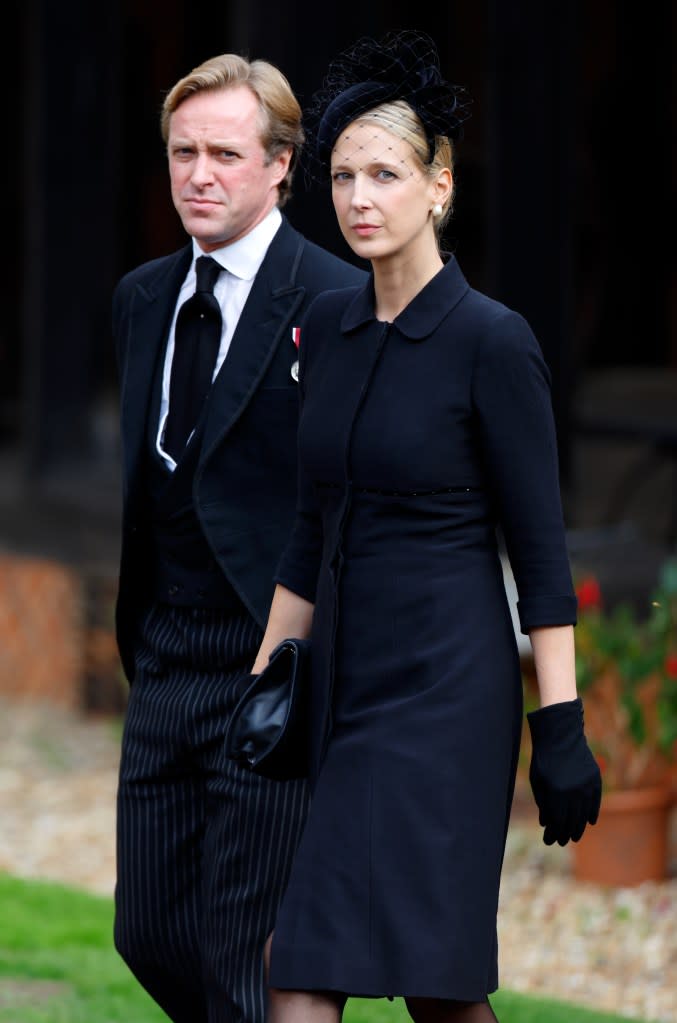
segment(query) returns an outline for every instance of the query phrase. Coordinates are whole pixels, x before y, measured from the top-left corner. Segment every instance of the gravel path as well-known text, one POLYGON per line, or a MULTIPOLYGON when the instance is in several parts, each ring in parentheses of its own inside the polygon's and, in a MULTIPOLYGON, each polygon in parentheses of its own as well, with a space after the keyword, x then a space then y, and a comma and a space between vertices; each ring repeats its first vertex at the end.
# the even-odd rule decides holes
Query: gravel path
MULTIPOLYGON (((576 883, 571 879, 568 849, 544 847, 530 809, 515 814, 510 833, 503 879, 499 925, 501 980, 507 989, 534 992, 658 1023, 677 1023, 677 863, 668 882, 631 889, 609 889, 576 883)), ((114 813, 120 729, 111 720, 86 718, 50 707, 11 703, 0 700, 0 869, 21 876, 55 880, 111 896, 114 882, 114 813)))

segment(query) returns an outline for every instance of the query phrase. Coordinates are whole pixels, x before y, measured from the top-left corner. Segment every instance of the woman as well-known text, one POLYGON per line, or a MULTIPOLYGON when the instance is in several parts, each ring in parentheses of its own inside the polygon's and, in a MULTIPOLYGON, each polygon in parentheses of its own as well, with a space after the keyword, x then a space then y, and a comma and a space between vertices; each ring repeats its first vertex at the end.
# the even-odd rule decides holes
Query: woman
POLYGON ((253 671, 262 670, 273 647, 287 635, 312 636, 313 690, 312 807, 269 949, 272 1023, 337 1023, 347 996, 403 996, 414 1021, 481 1023, 496 1019, 487 997, 497 986, 496 920, 500 875, 521 735, 522 695, 519 659, 503 583, 496 533, 503 531, 519 592, 521 627, 531 638, 542 707, 530 716, 534 745, 532 782, 546 842, 576 840, 598 813, 600 774, 584 739, 581 702, 576 696, 573 635, 576 607, 565 545, 547 369, 530 328, 521 316, 469 287, 454 257, 443 258, 437 240, 453 199, 452 143, 468 110, 463 91, 442 81, 431 40, 410 31, 378 42, 364 40, 334 62, 317 103, 316 154, 331 174, 333 201, 341 231, 355 253, 372 263, 368 286, 326 293, 314 302, 300 345, 300 477, 297 521, 279 570, 269 622, 253 671))

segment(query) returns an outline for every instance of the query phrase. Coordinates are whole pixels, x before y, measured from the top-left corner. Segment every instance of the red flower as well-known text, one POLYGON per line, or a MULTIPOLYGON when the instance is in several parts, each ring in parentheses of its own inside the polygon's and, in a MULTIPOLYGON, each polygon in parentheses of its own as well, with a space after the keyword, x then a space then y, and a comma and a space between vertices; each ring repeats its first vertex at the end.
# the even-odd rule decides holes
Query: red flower
POLYGON ((664 669, 667 676, 672 679, 677 679, 677 653, 672 653, 667 655, 664 664, 664 669))
POLYGON ((597 579, 592 576, 582 579, 576 590, 576 594, 578 599, 578 605, 580 610, 584 610, 588 608, 599 608, 601 605, 601 590, 597 579))

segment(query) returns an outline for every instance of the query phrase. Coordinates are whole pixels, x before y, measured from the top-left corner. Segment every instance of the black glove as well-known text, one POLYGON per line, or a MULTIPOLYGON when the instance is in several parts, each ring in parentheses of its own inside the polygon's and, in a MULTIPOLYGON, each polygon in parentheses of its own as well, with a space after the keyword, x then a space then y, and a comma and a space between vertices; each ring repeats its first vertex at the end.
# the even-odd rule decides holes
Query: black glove
POLYGON ((578 699, 549 705, 527 714, 531 735, 532 749, 529 778, 534 797, 539 810, 539 824, 544 827, 543 842, 551 846, 556 840, 562 847, 570 840, 579 841, 587 824, 593 824, 597 821, 601 800, 601 772, 584 735, 582 699, 578 699))

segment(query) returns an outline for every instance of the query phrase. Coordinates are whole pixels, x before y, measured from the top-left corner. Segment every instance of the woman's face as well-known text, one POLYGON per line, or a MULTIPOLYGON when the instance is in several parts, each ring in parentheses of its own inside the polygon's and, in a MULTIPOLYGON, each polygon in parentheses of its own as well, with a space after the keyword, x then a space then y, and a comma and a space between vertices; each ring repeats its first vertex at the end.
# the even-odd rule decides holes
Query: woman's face
POLYGON ((407 251, 427 240, 436 245, 431 210, 435 202, 444 202, 444 194, 440 198, 437 179, 426 174, 409 143, 378 124, 357 120, 348 126, 337 139, 331 159, 332 197, 340 229, 350 247, 361 257, 372 260, 390 257, 407 251))

